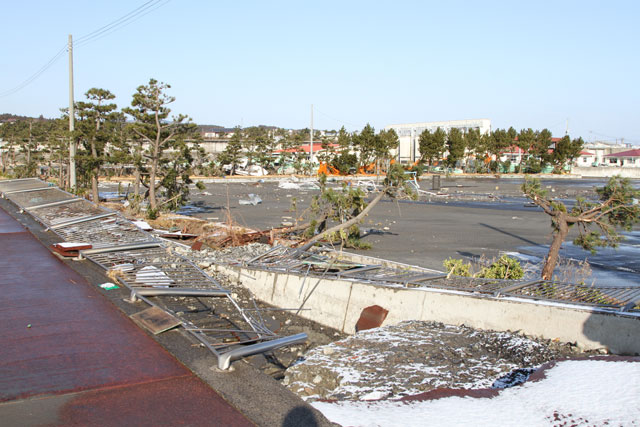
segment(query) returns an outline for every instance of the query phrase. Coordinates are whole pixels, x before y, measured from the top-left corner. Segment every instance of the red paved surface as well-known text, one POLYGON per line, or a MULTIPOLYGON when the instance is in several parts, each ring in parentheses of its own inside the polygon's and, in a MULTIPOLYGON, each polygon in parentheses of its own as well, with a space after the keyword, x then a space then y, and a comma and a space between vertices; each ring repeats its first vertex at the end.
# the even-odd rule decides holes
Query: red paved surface
POLYGON ((7 213, 0 209, 0 332, 0 402, 32 397, 91 391, 77 394, 52 416, 51 421, 58 419, 64 424, 110 423, 114 425, 169 424, 220 424, 250 425, 246 418, 229 405, 213 390, 196 377, 132 322, 79 275, 57 258, 7 213))
POLYGON ((61 425, 93 425, 97 419, 101 426, 111 426, 184 425, 249 426, 253 424, 240 417, 236 411, 230 411, 228 405, 209 386, 192 376, 145 384, 100 391, 91 391, 84 393, 65 404, 59 411, 59 418, 57 422, 61 425))

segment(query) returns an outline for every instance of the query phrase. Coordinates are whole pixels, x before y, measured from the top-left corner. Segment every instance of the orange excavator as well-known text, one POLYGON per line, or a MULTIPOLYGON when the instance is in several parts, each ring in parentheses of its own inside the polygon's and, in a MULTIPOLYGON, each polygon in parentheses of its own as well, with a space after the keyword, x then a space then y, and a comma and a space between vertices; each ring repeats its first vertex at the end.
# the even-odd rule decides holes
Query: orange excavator
POLYGON ((340 174, 339 170, 332 166, 326 163, 320 163, 320 165, 318 169, 318 175, 323 174, 329 176, 339 176, 340 174))

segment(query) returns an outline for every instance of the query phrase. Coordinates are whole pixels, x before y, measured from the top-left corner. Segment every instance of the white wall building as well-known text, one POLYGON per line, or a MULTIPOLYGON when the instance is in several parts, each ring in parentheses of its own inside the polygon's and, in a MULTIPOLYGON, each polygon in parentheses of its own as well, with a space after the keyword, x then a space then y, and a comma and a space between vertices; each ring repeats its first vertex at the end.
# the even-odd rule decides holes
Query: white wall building
POLYGON ((610 159, 606 158, 607 155, 625 151, 630 150, 631 146, 627 144, 605 142, 603 141, 596 141, 592 142, 584 143, 584 149, 594 154, 595 155, 595 159, 594 163, 598 165, 607 165, 610 163, 610 159))
POLYGON ((420 157, 419 148, 419 136, 425 129, 434 132, 438 127, 447 132, 452 128, 457 128, 465 132, 471 129, 478 129, 482 135, 491 132, 491 123, 490 119, 472 119, 470 120, 459 120, 445 121, 399 124, 386 125, 385 130, 394 129, 399 138, 399 147, 395 154, 396 158, 402 163, 413 163, 420 157))

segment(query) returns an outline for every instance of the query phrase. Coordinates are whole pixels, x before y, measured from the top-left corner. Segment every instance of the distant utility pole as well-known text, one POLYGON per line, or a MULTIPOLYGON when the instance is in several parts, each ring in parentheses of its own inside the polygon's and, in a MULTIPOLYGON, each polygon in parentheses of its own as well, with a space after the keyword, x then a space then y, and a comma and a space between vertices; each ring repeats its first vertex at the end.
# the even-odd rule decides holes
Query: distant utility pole
POLYGON ((310 135, 310 162, 313 169, 313 104, 311 104, 311 116, 310 135))
POLYGON ((75 162, 76 148, 74 139, 72 134, 74 130, 74 101, 73 78, 73 48, 72 35, 68 35, 69 66, 69 130, 71 135, 69 145, 69 184, 71 189, 75 190, 77 185, 76 180, 76 166, 75 162))

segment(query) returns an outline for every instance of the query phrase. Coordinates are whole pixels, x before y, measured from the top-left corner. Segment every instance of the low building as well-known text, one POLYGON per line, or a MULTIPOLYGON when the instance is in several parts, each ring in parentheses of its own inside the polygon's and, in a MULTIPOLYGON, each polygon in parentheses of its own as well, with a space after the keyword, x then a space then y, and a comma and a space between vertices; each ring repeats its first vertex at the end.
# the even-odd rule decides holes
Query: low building
POLYGON ((592 141, 584 144, 584 149, 594 154, 595 158, 594 164, 599 165, 608 165, 609 161, 606 157, 607 155, 621 152, 626 151, 632 148, 629 144, 614 143, 601 141, 592 141))
POLYGON ((574 161, 574 165, 578 167, 582 167, 595 166, 598 164, 596 154, 588 151, 582 150, 580 154, 574 161))
POLYGON ((606 160, 605 163, 611 166, 627 167, 632 168, 636 168, 640 167, 640 149, 634 149, 610 154, 604 156, 606 160))
POLYGON ((469 120, 462 120, 442 121, 398 124, 386 125, 385 130, 393 129, 397 134, 399 138, 399 147, 394 153, 396 158, 402 163, 412 163, 420 158, 419 145, 419 137, 422 132, 426 130, 433 132, 439 128, 446 132, 453 128, 457 128, 464 132, 473 129, 479 130, 482 135, 491 132, 491 119, 471 119, 469 120))

